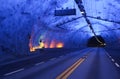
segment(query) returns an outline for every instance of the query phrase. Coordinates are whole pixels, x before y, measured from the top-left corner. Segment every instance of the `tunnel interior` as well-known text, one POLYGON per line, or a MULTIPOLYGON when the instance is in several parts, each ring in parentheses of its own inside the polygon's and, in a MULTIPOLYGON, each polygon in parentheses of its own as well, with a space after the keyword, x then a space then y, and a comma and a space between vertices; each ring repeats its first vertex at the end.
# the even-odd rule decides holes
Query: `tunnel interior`
POLYGON ((120 5, 120 1, 118 0, 110 0, 112 1, 104 0, 90 0, 92 1, 86 0, 15 0, 17 1, 9 0, 0 0, 0 53, 1 63, 5 62, 4 61, 8 62, 18 58, 19 59, 18 57, 25 57, 40 53, 36 51, 42 48, 45 49, 54 49, 58 48, 60 49, 69 48, 68 51, 72 48, 78 48, 83 49, 89 47, 105 47, 105 49, 111 49, 120 50, 120 14, 119 16, 120 11, 119 9, 120 5), (92 29, 94 29, 94 33, 96 33, 97 37, 103 44, 98 43, 93 34, 91 30, 92 29), (78 2, 78 1, 82 1, 83 2, 78 2))
POLYGON ((97 38, 103 43, 98 42, 95 36, 92 36, 92 37, 88 39, 87 46, 90 47, 105 47, 105 43, 106 45, 105 41, 102 36, 97 36, 97 38))
MULTIPOLYGON (((77 62, 70 68, 70 72, 76 67, 78 70, 78 75, 80 75, 79 70, 83 76, 84 76, 88 79, 94 79, 93 76, 97 79, 103 78, 104 79, 120 79, 120 78, 107 78, 99 77, 99 71, 101 72, 100 75, 101 77, 101 74, 105 75, 109 77, 108 73, 111 68, 111 74, 114 74, 113 68, 111 63, 115 64, 120 67, 120 0, 0 0, 0 79, 1 79, 1 72, 3 77, 4 75, 12 73, 17 76, 17 74, 13 73, 22 69, 24 73, 19 73, 25 75, 24 78, 3 78, 6 79, 26 79, 30 75, 29 79, 58 79, 50 77, 54 74, 56 75, 60 73, 55 73, 58 71, 62 72, 61 67, 65 70, 65 64, 71 65, 74 62, 77 62), (85 59, 87 63, 83 63, 83 68, 80 70, 75 65, 81 64, 81 59, 83 60, 85 59), (36 78, 41 75, 45 74, 44 76, 50 78, 36 78), (110 60, 106 58, 110 58, 115 62, 108 61, 110 60), (47 74, 45 73, 47 70, 51 70, 47 74), (83 73, 86 72, 87 78, 83 73), (42 68, 38 68, 41 64, 42 68), (101 70, 105 70, 102 74, 101 70), (78 62, 75 61, 81 58, 78 62), (92 74, 92 78, 89 78, 91 75, 92 74), (33 69, 30 72, 31 67, 33 69), (48 65, 49 67, 45 69, 48 65), (51 72, 56 72, 52 74, 51 72), (95 68, 99 68, 95 70, 95 68), (38 70, 41 69, 42 71, 38 70), (43 62, 43 64, 40 63, 43 62)), ((79 78, 59 78, 62 79, 76 79, 80 78, 83 79, 85 78, 77 77, 79 78)))

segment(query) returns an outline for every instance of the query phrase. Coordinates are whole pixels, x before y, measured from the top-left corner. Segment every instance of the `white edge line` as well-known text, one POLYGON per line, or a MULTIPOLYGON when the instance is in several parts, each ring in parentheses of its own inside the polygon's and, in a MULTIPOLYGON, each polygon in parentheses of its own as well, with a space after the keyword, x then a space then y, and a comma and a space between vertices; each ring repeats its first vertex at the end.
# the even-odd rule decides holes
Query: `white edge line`
POLYGON ((60 58, 64 56, 63 55, 61 56, 60 57, 60 58))
POLYGON ((44 63, 45 62, 41 62, 39 63, 34 64, 36 65, 36 66, 44 63))
POLYGON ((111 57, 108 53, 109 58, 111 58, 111 57))
POLYGON ((4 76, 6 76, 19 72, 25 69, 23 68, 17 70, 4 74, 4 76))
POLYGON ((120 67, 120 65, 117 63, 114 64, 118 67, 120 67))
POLYGON ((109 56, 109 54, 107 52, 106 54, 109 56))
POLYGON ((108 57, 111 58, 111 57, 107 52, 108 57))
MULTIPOLYGON (((107 54, 109 57, 109 59, 110 57, 113 62, 116 60, 112 59, 112 58, 108 53, 107 54)), ((120 65, 117 63, 115 63, 116 66, 120 68, 120 65)))
POLYGON ((114 62, 116 60, 112 59, 110 59, 114 62))
POLYGON ((112 58, 110 55, 109 58, 112 58))
POLYGON ((57 58, 52 58, 49 60, 55 60, 57 58))

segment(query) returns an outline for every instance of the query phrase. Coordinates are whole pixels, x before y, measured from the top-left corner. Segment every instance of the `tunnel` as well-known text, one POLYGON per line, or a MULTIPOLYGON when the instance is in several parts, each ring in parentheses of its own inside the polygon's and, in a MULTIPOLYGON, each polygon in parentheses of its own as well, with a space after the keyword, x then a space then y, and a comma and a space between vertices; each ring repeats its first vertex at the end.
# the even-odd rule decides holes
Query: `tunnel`
POLYGON ((94 36, 90 38, 89 37, 87 44, 88 47, 105 47, 105 43, 106 44, 104 39, 100 36, 97 36, 97 38, 103 43, 101 43, 97 41, 95 36, 94 36))
POLYGON ((0 0, 0 79, 120 79, 120 0, 0 0))

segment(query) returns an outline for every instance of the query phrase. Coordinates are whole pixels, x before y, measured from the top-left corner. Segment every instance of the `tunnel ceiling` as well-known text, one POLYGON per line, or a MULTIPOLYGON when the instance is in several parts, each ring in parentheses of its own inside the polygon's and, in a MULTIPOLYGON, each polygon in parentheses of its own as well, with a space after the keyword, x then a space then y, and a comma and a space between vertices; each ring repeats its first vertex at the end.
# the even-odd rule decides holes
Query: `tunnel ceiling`
MULTIPOLYGON (((85 20, 82 16, 78 7, 74 0, 13 0, 0 0, 0 21, 1 35, 2 33, 1 38, 3 37, 5 33, 9 36, 4 38, 6 38, 16 36, 18 34, 22 36, 24 34, 26 35, 24 36, 29 36, 32 40, 33 45, 37 45, 37 44, 40 39, 44 39, 45 41, 49 40, 47 41, 57 40, 65 42, 67 45, 72 40, 74 45, 83 43, 80 41, 86 41, 93 35, 85 20), (76 15, 66 16, 55 16, 53 11, 58 10, 63 8, 64 9, 68 8, 71 9, 75 8, 76 10, 76 15), (24 33, 27 32, 29 34, 26 34, 24 33)), ((117 43, 119 42, 120 38, 120 14, 119 16, 120 10, 120 1, 118 0, 89 0, 81 0, 83 1, 83 5, 87 14, 87 18, 89 19, 92 24, 94 30, 97 35, 101 35, 105 40, 105 41, 109 43, 112 42, 117 41, 117 43)), ((15 37, 20 39, 16 40, 18 41, 23 39, 25 38, 15 37)), ((12 38, 8 40, 9 41, 13 40, 12 39, 12 38)), ((1 40, 1 42, 6 42, 3 40, 1 40)))

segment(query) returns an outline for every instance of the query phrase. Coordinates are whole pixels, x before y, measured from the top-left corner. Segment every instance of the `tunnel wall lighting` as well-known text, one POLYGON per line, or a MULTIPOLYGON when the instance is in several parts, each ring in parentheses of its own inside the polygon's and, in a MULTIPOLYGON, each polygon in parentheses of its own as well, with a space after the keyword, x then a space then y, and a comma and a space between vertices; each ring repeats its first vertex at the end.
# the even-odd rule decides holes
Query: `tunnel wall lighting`
POLYGON ((64 46, 63 43, 58 43, 56 46, 56 48, 62 48, 64 46))
POLYGON ((52 42, 48 45, 47 43, 41 42, 40 43, 38 46, 34 46, 32 47, 31 45, 30 52, 34 52, 39 49, 48 48, 63 48, 64 47, 64 43, 60 42, 50 41, 52 42))
POLYGON ((55 43, 56 45, 55 41, 51 41, 49 48, 55 48, 55 43))

